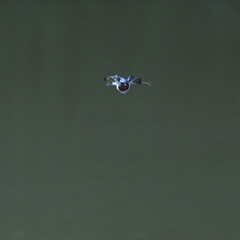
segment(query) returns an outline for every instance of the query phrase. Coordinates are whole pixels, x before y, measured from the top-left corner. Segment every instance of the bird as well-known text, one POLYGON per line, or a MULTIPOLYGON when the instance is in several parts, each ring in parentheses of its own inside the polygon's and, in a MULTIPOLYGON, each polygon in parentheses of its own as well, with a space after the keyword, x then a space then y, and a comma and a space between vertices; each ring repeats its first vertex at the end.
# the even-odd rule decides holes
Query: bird
POLYGON ((151 86, 152 85, 148 82, 143 82, 140 78, 133 76, 130 75, 125 77, 122 77, 118 75, 115 75, 111 76, 106 76, 104 79, 105 83, 106 81, 106 86, 116 86, 116 89, 123 95, 127 93, 129 91, 132 84, 139 84, 137 85, 145 84, 149 86, 151 86))

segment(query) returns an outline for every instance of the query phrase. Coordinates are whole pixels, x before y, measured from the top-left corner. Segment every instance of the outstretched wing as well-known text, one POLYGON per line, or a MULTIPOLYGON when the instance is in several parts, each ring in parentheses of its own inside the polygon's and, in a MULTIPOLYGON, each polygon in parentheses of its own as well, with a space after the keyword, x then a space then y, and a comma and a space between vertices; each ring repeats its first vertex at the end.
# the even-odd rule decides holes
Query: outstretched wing
POLYGON ((104 78, 104 81, 109 82, 111 83, 116 81, 114 77, 112 76, 108 76, 104 78))
POLYGON ((151 84, 147 82, 143 82, 140 78, 135 78, 132 80, 132 84, 133 83, 140 85, 142 84, 146 84, 150 86, 151 86, 151 84))
POLYGON ((104 78, 104 82, 105 81, 107 86, 109 86, 113 85, 114 82, 116 82, 116 80, 114 76, 108 76, 104 78))
POLYGON ((135 84, 133 83, 138 84, 140 85, 141 83, 141 79, 130 75, 131 76, 126 77, 126 81, 135 84))
POLYGON ((141 85, 142 81, 140 78, 135 78, 133 81, 133 83, 141 85))

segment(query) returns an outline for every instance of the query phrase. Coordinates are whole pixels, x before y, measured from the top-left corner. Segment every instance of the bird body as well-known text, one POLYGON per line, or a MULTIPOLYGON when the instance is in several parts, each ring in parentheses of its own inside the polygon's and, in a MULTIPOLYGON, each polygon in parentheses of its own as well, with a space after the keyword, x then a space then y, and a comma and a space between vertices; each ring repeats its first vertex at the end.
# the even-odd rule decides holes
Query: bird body
POLYGON ((129 91, 132 84, 136 84, 140 85, 142 84, 146 84, 150 86, 151 86, 151 84, 147 82, 143 82, 140 78, 136 77, 130 75, 126 77, 122 77, 118 75, 114 75, 112 76, 108 76, 103 79, 106 81, 106 86, 116 86, 116 88, 121 94, 125 94, 129 91))

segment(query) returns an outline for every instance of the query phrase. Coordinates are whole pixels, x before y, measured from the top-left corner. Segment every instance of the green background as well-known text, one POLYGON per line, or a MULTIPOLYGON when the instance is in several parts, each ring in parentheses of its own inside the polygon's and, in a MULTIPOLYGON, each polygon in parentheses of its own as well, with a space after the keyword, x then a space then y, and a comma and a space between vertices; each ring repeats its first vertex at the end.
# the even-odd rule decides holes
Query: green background
POLYGON ((239 147, 240 99, 239 95, 240 83, 240 4, 236 1, 100 1, 2 1, 0 9, 0 104, 1 108, 0 155, 0 240, 7 240, 156 240, 224 240, 240 240, 240 154, 239 147), (116 74, 124 75, 136 75, 153 86, 134 86, 124 97, 113 87, 105 87, 103 77, 116 74))

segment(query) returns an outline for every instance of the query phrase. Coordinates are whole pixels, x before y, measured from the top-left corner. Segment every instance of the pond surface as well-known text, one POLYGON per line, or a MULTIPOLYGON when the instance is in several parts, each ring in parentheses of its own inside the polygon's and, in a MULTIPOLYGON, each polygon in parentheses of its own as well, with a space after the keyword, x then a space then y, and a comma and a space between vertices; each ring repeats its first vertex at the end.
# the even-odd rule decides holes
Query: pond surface
POLYGON ((41 1, 3 3, 0 12, 1 39, 0 76, 1 125, 0 178, 0 239, 5 240, 74 240, 78 239, 97 240, 148 240, 152 239, 173 240, 177 239, 190 240, 236 240, 240 238, 239 204, 240 200, 239 177, 240 158, 239 145, 240 100, 239 95, 240 84, 239 57, 239 6, 232 1, 220 1, 215 5, 209 2, 147 1, 112 2, 102 1, 41 1), (132 86, 130 91, 123 96, 113 87, 105 87, 104 77, 117 74, 138 76, 153 86, 132 86))

